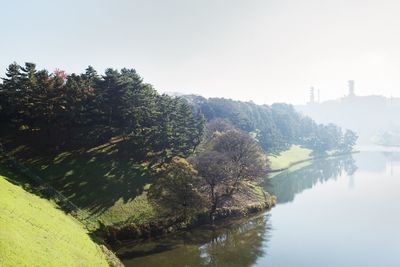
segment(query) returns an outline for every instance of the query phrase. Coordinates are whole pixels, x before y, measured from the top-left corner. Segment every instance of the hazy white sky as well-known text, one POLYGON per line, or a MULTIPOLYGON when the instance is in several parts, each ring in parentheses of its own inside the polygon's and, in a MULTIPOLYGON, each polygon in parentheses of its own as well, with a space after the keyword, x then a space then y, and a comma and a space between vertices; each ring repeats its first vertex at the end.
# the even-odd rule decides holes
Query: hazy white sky
POLYGON ((145 81, 153 84, 160 92, 173 91, 254 101, 258 103, 286 102, 295 103, 305 103, 308 99, 310 85, 321 89, 321 100, 342 97, 347 91, 347 80, 352 79, 356 80, 356 93, 361 95, 372 94, 400 96, 400 1, 380 0, 257 0, 246 1, 226 0, 147 0, 139 1, 129 0, 97 1, 91 0, 57 1, 53 0, 19 1, 0 0, 1 13, 0 18, 1 41, 0 46, 0 76, 4 76, 6 66, 13 61, 20 63, 31 61, 51 70, 58 68, 64 69, 68 72, 81 72, 90 64, 101 72, 107 67, 133 67, 144 77, 145 81))

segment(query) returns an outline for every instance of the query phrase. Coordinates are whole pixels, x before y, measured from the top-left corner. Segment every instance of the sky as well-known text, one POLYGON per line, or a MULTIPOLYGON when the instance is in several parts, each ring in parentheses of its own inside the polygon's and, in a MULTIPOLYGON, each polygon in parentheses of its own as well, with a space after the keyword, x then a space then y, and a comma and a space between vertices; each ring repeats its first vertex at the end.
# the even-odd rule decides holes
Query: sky
POLYGON ((19 1, 0 0, 0 76, 3 77, 7 66, 14 61, 18 63, 35 62, 39 68, 56 69, 80 73, 90 64, 101 73, 107 68, 135 68, 147 83, 151 83, 160 92, 175 92, 199 94, 208 97, 223 97, 260 103, 286 102, 296 104, 307 103, 309 96, 309 89, 312 85, 320 90, 321 100, 333 99, 347 95, 347 80, 355 80, 355 92, 359 95, 377 94, 400 97, 400 11, 400 1, 388 0, 241 0, 116 0, 110 1, 96 0, 71 0, 65 1, 51 0, 19 1))

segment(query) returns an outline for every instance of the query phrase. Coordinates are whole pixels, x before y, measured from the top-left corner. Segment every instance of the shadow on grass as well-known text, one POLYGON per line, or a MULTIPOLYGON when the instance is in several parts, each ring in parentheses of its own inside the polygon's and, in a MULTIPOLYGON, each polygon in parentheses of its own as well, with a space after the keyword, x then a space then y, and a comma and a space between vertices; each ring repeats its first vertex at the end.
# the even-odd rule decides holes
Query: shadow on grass
MULTIPOLYGON (((145 185, 151 182, 151 174, 146 165, 135 162, 126 157, 120 157, 118 152, 113 144, 107 144, 95 149, 79 149, 58 151, 53 148, 45 148, 32 142, 17 140, 14 135, 8 138, 4 138, 6 151, 10 153, 23 164, 80 208, 88 211, 92 214, 100 213, 110 208, 118 201, 125 203, 133 199, 142 193, 145 185)), ((28 179, 12 175, 13 183, 29 183, 28 179)))

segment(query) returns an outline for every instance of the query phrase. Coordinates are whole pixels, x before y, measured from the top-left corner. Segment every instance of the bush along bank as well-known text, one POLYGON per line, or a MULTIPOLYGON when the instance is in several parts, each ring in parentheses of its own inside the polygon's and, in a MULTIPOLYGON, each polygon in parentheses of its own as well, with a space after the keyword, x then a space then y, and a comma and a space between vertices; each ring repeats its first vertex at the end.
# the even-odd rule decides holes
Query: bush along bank
POLYGON ((173 157, 170 161, 155 168, 155 179, 149 188, 147 196, 149 201, 157 207, 160 220, 151 220, 149 224, 139 225, 126 222, 119 227, 109 226, 101 229, 106 240, 111 243, 121 240, 126 240, 161 235, 173 231, 212 222, 221 218, 247 215, 273 206, 275 202, 274 198, 263 190, 260 184, 264 181, 266 172, 268 168, 268 162, 265 155, 254 139, 247 134, 236 130, 230 130, 225 132, 214 134, 206 144, 204 150, 189 158, 173 157))
POLYGON ((262 200, 260 195, 256 201, 253 194, 252 198, 248 196, 248 192, 243 192, 237 195, 225 206, 218 208, 213 216, 213 221, 210 220, 209 212, 202 212, 195 215, 186 220, 170 217, 143 224, 137 224, 128 222, 118 225, 106 226, 102 225, 96 234, 102 237, 108 245, 115 249, 124 244, 132 242, 136 240, 141 240, 160 236, 181 230, 187 230, 199 226, 212 223, 215 221, 227 218, 242 217, 248 216, 262 211, 271 209, 276 203, 276 197, 266 192, 263 191, 262 200), (244 195, 247 195, 246 199, 242 199, 244 195))

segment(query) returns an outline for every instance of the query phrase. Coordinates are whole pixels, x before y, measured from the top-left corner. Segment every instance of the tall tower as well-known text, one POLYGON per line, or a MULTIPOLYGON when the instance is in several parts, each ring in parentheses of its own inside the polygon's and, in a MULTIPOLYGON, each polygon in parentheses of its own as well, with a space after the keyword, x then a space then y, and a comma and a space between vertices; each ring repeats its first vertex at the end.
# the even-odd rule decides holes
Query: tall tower
POLYGON ((349 91, 348 96, 350 97, 354 97, 355 95, 355 93, 354 88, 355 84, 354 80, 349 80, 348 83, 349 91))
POLYGON ((310 102, 308 102, 312 104, 315 103, 315 100, 314 87, 311 87, 310 90, 310 102))

